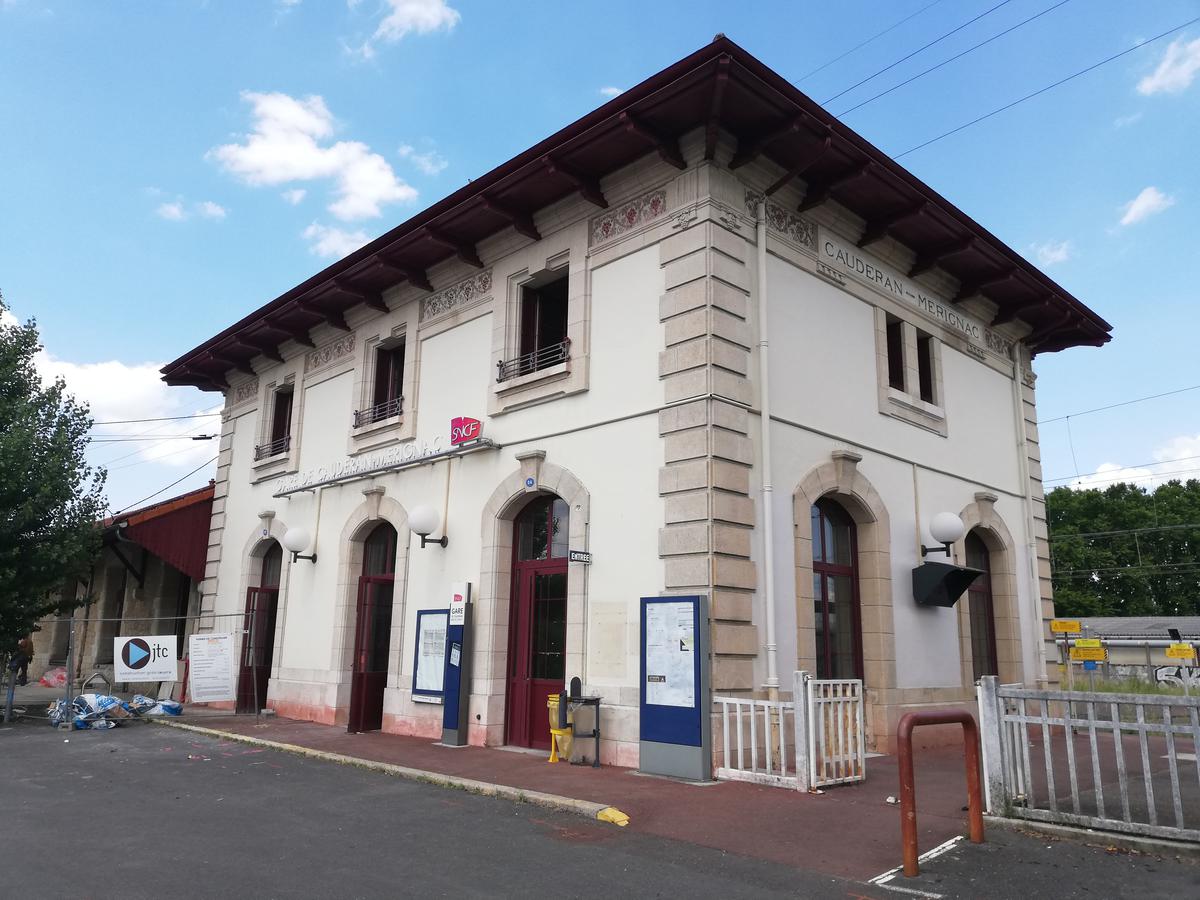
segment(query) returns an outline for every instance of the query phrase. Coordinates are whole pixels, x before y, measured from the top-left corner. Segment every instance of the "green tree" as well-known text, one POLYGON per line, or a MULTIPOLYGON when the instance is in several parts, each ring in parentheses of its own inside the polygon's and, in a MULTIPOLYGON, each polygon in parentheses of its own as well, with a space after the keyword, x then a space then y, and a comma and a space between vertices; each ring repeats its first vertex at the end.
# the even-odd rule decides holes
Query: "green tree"
POLYGON ((67 578, 83 573, 101 546, 98 523, 106 511, 103 490, 105 471, 88 465, 84 457, 92 421, 86 406, 74 401, 61 378, 46 386, 35 369, 35 356, 41 347, 35 322, 13 324, 6 305, 0 295, 0 651, 9 650, 44 616, 66 612, 76 603, 73 595, 61 601, 52 594, 67 578))
POLYGON ((1056 613, 1063 616, 1090 616, 1200 615, 1200 480, 1169 481, 1152 490, 1124 482, 1102 489, 1055 488, 1047 497, 1056 613))

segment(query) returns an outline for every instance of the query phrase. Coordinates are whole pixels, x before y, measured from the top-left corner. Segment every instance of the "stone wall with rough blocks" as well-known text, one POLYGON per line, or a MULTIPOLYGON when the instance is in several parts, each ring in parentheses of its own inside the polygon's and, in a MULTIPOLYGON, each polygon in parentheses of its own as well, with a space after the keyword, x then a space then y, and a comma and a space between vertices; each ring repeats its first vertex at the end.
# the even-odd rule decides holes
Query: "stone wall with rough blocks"
POLYGON ((755 513, 749 485, 754 452, 749 434, 752 385, 748 377, 753 343, 749 314, 753 250, 743 238, 713 221, 700 220, 660 243, 660 261, 665 275, 665 292, 659 305, 665 340, 659 363, 666 407, 658 415, 664 455, 658 486, 666 507, 659 542, 667 593, 700 593, 710 596, 713 692, 719 694, 754 691, 754 659, 760 646, 751 613, 758 575, 750 552, 755 513))

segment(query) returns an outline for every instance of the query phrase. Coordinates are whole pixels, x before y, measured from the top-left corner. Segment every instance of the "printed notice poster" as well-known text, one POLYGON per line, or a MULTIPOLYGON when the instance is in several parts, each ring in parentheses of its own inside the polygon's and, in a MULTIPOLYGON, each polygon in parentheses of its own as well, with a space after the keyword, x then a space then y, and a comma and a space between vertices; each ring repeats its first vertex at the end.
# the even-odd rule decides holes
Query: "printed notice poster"
POLYGON ((236 685, 232 636, 227 633, 192 634, 189 639, 189 689, 192 702, 233 701, 236 697, 236 685))
POLYGON ((418 631, 417 662, 414 684, 414 691, 433 694, 443 692, 444 665, 448 613, 441 611, 424 611, 418 616, 419 626, 418 631))
POLYGON ((647 704, 688 708, 695 708, 695 634, 694 607, 691 601, 651 603, 646 605, 646 680, 645 691, 647 704))

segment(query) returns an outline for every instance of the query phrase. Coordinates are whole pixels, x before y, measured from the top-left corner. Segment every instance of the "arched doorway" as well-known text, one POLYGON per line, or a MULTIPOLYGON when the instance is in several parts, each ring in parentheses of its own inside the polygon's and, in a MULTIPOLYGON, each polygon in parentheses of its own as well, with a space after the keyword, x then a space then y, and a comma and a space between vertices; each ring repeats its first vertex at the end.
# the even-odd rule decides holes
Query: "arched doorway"
POLYGON ((549 749, 550 741, 546 703, 547 696, 562 691, 565 681, 569 520, 569 508, 566 502, 555 496, 546 495, 535 498, 519 513, 514 522, 513 574, 510 599, 508 669, 505 738, 510 745, 549 749))
POLYGON ((348 732, 378 731, 382 726, 383 705, 388 669, 397 546, 397 530, 389 523, 381 523, 374 528, 364 541, 362 573, 359 578, 348 732))
POLYGON ((973 679, 977 681, 982 676, 999 674, 991 568, 991 555, 985 542, 976 531, 972 530, 965 537, 965 554, 967 567, 978 569, 982 572, 969 587, 967 594, 969 609, 970 639, 973 679))
POLYGON ((811 507, 814 615, 817 677, 827 679, 864 678, 857 556, 857 536, 854 521, 841 505, 829 498, 821 498, 811 507))
POLYGON ((236 708, 239 713, 257 713, 265 704, 272 665, 279 590, 282 566, 282 549, 278 542, 272 540, 261 560, 261 573, 258 586, 248 588, 244 620, 244 628, 236 708))

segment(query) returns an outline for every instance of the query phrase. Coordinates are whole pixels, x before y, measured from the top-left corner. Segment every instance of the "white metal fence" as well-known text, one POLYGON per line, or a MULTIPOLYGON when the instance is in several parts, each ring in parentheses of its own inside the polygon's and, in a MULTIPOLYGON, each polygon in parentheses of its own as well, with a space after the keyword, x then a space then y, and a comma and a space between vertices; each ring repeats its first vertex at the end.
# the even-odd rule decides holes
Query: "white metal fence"
POLYGON ((1020 686, 1001 685, 990 675, 979 682, 979 703, 988 809, 991 814, 1180 840, 1200 841, 1200 698, 1194 697, 1026 689, 1020 686))
POLYGON ((793 701, 776 701, 731 697, 713 697, 720 714, 723 757, 715 775, 720 779, 739 780, 803 790, 865 780, 865 743, 862 681, 856 680, 819 680, 802 671, 793 673, 793 701))

